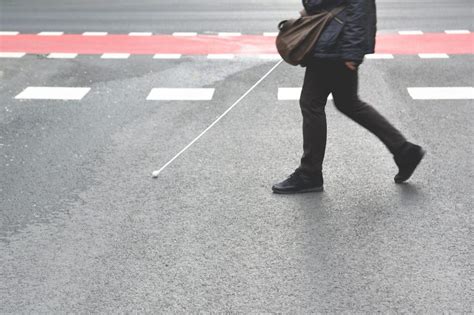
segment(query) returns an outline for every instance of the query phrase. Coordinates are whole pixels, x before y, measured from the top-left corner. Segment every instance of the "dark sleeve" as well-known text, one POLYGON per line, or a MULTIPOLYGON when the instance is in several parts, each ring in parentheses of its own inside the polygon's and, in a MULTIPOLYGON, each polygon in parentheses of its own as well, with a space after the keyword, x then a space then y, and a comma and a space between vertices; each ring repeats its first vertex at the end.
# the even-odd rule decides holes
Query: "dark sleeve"
POLYGON ((319 10, 320 9, 323 2, 323 0, 302 0, 304 8, 305 8, 306 12, 310 15, 319 10))
POLYGON ((344 28, 344 35, 341 41, 341 53, 342 59, 349 61, 353 61, 361 63, 365 55, 367 38, 367 0, 347 0, 346 12, 347 16, 344 28))

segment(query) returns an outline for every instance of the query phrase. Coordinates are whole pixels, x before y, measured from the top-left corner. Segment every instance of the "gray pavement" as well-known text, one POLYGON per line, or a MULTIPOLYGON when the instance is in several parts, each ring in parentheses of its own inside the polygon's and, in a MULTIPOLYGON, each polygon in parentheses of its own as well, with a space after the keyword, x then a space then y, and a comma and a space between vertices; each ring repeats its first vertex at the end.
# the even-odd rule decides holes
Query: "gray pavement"
MULTIPOLYGON (((329 134, 325 171, 326 192, 282 197, 271 193, 270 184, 285 177, 297 166, 301 151, 301 119, 297 101, 277 101, 278 87, 300 87, 304 69, 282 64, 274 71, 215 126, 153 180, 149 174, 162 166, 200 133, 277 63, 257 59, 213 60, 189 56, 176 61, 154 60, 147 56, 134 56, 126 60, 103 60, 95 56, 81 56, 72 60, 52 60, 29 55, 17 60, 0 59, 0 215, 0 313, 62 313, 189 312, 288 313, 472 313, 472 124, 472 100, 440 101, 415 101, 410 98, 405 88, 421 86, 473 86, 473 56, 462 55, 440 60, 422 60, 415 56, 398 56, 392 60, 367 60, 361 69, 360 97, 375 106, 409 138, 423 145, 429 154, 408 185, 395 185, 392 179, 397 170, 389 154, 377 139, 336 111, 330 101, 327 107, 329 134), (91 92, 81 101, 20 101, 13 98, 25 88, 38 85, 91 86, 91 92), (215 87, 213 101, 145 101, 147 95, 153 87, 191 87, 215 87)), ((165 23, 140 18, 140 12, 157 12, 162 15, 179 16, 198 7, 196 0, 175 6, 168 2, 138 4, 85 2, 76 26, 57 14, 78 4, 42 1, 41 11, 37 2, 2 2, 2 12, 38 12, 38 20, 29 24, 2 14, 2 29, 42 31, 179 31, 180 19, 165 23), (117 8, 108 12, 128 12, 128 24, 96 20, 95 12, 117 8), (56 17, 47 29, 45 14, 56 17)), ((265 14, 265 2, 218 3, 207 1, 184 31, 236 31, 261 32, 299 5, 297 1, 277 6, 278 13, 265 14), (251 24, 257 13, 269 19, 261 24, 251 24), (227 28, 230 16, 239 17, 240 23, 227 28)), ((470 29, 466 17, 469 1, 438 2, 429 10, 426 3, 380 1, 380 21, 389 29, 419 28, 470 29), (425 19, 401 21, 410 6, 427 14, 425 19), (449 6, 452 13, 439 20, 434 17, 449 6)))
MULTIPOLYGON (((68 0, 44 0, 40 1, 22 0, 9 1, 1 0, 0 23, 2 29, 25 32, 56 31, 64 31, 74 33, 86 31, 108 31, 114 33, 120 33, 138 31, 169 33, 182 31, 205 32, 243 32, 251 34, 268 31, 276 31, 276 24, 281 20, 297 14, 301 6, 301 1, 297 0, 258 1, 254 0, 225 1, 193 0, 180 1, 168 0, 142 0, 137 3, 123 0, 105 1, 84 0, 80 1, 68 0)), ((472 29, 473 3, 467 0, 382 0, 378 2, 379 29, 389 31, 414 28, 437 32, 453 28, 472 29)))

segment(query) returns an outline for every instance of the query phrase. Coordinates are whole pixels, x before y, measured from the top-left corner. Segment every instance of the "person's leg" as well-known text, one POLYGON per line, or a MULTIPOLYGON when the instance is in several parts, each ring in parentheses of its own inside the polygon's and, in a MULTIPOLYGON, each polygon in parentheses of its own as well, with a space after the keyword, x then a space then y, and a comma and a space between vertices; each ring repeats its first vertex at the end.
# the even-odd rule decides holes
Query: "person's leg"
POLYGON ((320 176, 322 169, 322 165, 324 158, 326 145, 327 129, 325 109, 327 98, 330 93, 329 87, 327 83, 327 73, 328 63, 324 61, 316 61, 309 64, 306 69, 300 100, 300 104, 303 120, 303 155, 301 159, 301 163, 298 170, 309 176, 320 176))
POLYGON ((407 141, 403 135, 395 128, 380 114, 373 108, 359 99, 358 94, 358 70, 353 71, 347 68, 341 60, 332 71, 335 75, 334 80, 330 83, 336 107, 342 112, 377 136, 386 146, 393 155, 400 172, 394 177, 395 183, 402 183, 409 179, 425 155, 425 151, 419 146, 407 141))
POLYGON ((401 149, 406 142, 406 138, 379 113, 371 106, 360 100, 358 96, 358 70, 351 70, 346 67, 342 61, 335 64, 333 69, 334 79, 331 83, 331 87, 336 107, 343 113, 367 129, 379 138, 386 146, 392 154, 396 155, 401 149))
POLYGON ((299 168, 285 180, 272 186, 273 193, 284 194, 290 194, 308 192, 319 192, 323 191, 322 164, 324 157, 326 142, 326 119, 324 109, 329 93, 326 77, 327 63, 322 61, 312 61, 307 66, 300 101, 300 105, 303 118, 303 147, 304 151, 299 168))

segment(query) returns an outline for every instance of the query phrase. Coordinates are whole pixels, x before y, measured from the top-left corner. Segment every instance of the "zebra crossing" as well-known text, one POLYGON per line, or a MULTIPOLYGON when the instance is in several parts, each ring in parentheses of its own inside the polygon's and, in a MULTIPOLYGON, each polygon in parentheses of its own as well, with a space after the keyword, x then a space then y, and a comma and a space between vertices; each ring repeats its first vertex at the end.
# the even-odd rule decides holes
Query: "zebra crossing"
MULTIPOLYGON (((224 50, 204 53, 204 50, 186 51, 155 52, 143 53, 116 51, 108 51, 87 53, 70 51, 56 51, 52 48, 46 53, 35 53, 31 51, 5 51, 0 43, 0 59, 18 59, 33 56, 44 55, 46 59, 77 59, 83 56, 97 56, 98 60, 115 60, 119 62, 138 57, 153 60, 177 60, 187 58, 197 58, 193 62, 203 57, 211 62, 241 62, 245 60, 257 59, 263 62, 281 61, 281 57, 275 51, 256 50, 249 52, 228 53, 224 50)), ((103 31, 89 31, 78 34, 67 34, 62 31, 52 30, 42 31, 35 34, 25 34, 12 30, 0 31, 0 35, 4 38, 15 38, 21 36, 59 38, 64 38, 68 36, 95 37, 106 39, 111 36, 126 37, 142 37, 145 42, 148 38, 161 35, 178 38, 194 38, 210 36, 226 40, 234 38, 238 40, 232 43, 239 43, 238 38, 249 36, 277 37, 277 32, 264 32, 257 35, 242 34, 241 32, 205 32, 201 35, 197 32, 185 31, 174 32, 170 34, 157 34, 153 32, 130 32, 126 34, 113 34, 103 31)), ((90 86, 46 86, 27 86, 13 98, 19 100, 54 100, 81 101, 95 88, 90 86)), ((184 87, 162 86, 155 86, 142 99, 149 101, 209 101, 213 99, 216 91, 216 87, 203 88, 195 86, 184 87)), ((472 100, 474 94, 472 86, 438 86, 406 86, 402 92, 414 100, 454 100, 463 99, 472 100)), ((401 30, 389 33, 406 38, 421 38, 425 35, 432 36, 442 36, 442 34, 450 38, 458 36, 471 36, 471 31, 466 29, 449 29, 439 33, 428 33, 421 30, 401 30)), ((282 86, 276 87, 273 93, 278 101, 296 101, 300 99, 301 87, 282 86)), ((471 54, 469 49, 447 53, 442 51, 413 53, 412 55, 422 60, 444 60, 452 58, 454 55, 471 54)), ((404 54, 394 53, 382 50, 366 56, 366 60, 381 60, 389 63, 404 58, 404 54)), ((180 42, 181 46, 192 42, 180 42)), ((380 31, 385 36, 387 32, 380 31)))
MULTIPOLYGON (((88 31, 78 34, 67 34, 62 31, 43 31, 33 34, 21 33, 17 31, 8 30, 0 32, 0 58, 20 58, 28 54, 34 55, 39 54, 65 53, 78 54, 74 58, 80 55, 105 55, 104 59, 112 58, 126 59, 134 55, 178 54, 182 56, 191 55, 207 55, 209 59, 233 59, 237 56, 259 56, 272 58, 276 56, 275 42, 276 32, 265 32, 257 34, 243 34, 239 32, 207 32, 201 33, 189 31, 174 32, 170 34, 156 34, 152 32, 130 32, 122 34, 115 34, 103 31, 88 31)), ((417 55, 423 59, 449 58, 453 55, 473 53, 471 42, 473 38, 472 31, 465 29, 452 29, 435 32, 425 32, 420 30, 380 31, 377 35, 377 53, 369 58, 376 59, 393 59, 397 55, 417 55)))
MULTIPOLYGON (((56 87, 44 86, 42 87, 27 87, 14 98, 18 100, 65 100, 63 101, 73 100, 80 101, 93 89, 89 87, 56 87)), ((213 100, 216 88, 179 88, 159 87, 153 88, 145 99, 149 101, 209 101, 213 100)), ((474 87, 409 87, 405 90, 413 100, 470 100, 474 99, 474 87)), ((281 87, 276 89, 275 93, 278 101, 295 101, 299 100, 301 92, 301 88, 295 87, 281 87)), ((333 100, 331 95, 328 100, 333 100)))
MULTIPOLYGON (((391 31, 379 30, 378 33, 396 33, 400 35, 422 35, 428 32, 420 30, 400 30, 395 32, 391 31)), ((215 34, 219 36, 228 37, 242 36, 244 34, 240 32, 220 31, 207 31, 202 33, 204 35, 215 34)), ((142 36, 167 35, 163 33, 155 33, 150 31, 146 32, 142 31, 138 32, 137 31, 133 31, 128 33, 129 36, 142 36)), ((444 33, 452 35, 466 34, 470 34, 472 32, 467 29, 448 29, 443 31, 444 33)), ((62 31, 43 31, 36 33, 37 35, 48 36, 57 36, 71 34, 75 33, 66 33, 62 31)), ((104 31, 87 31, 80 34, 87 36, 104 36, 112 34, 112 33, 104 31)), ((192 31, 182 31, 170 33, 173 36, 196 36, 200 35, 200 33, 192 31)), ((0 31, 0 36, 14 36, 22 34, 18 31, 6 30, 8 31, 0 31)), ((254 35, 273 36, 277 36, 279 32, 262 32, 254 35)))
POLYGON ((90 88, 66 87, 28 87, 15 97, 17 99, 32 99, 55 100, 80 100, 92 89, 90 88))
MULTIPOLYGON (((280 59, 279 55, 275 53, 261 54, 244 54, 212 53, 203 56, 206 58, 212 60, 236 60, 248 58, 254 58, 276 60, 280 59)), ((74 59, 87 54, 59 52, 52 52, 47 54, 47 58, 54 59, 74 59)), ((181 59, 188 56, 194 56, 196 55, 191 55, 176 53, 159 53, 151 55, 151 59, 181 59)), ((102 59, 128 59, 136 55, 128 53, 116 53, 109 52, 98 55, 102 59)), ((449 59, 453 55, 444 53, 420 53, 415 55, 421 59, 449 59)), ((388 53, 376 53, 372 54, 366 55, 366 59, 370 60, 375 59, 393 60, 401 56, 388 53)), ((28 55, 39 55, 37 54, 29 54, 25 52, 0 52, 0 58, 8 58, 12 59, 15 58, 19 59, 28 55)))

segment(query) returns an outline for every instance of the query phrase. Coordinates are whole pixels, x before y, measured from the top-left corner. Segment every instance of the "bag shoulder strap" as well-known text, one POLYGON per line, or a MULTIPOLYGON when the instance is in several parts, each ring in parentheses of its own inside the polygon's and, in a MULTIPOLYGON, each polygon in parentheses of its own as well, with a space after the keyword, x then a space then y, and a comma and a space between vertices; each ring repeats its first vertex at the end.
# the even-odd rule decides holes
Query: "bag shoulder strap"
POLYGON ((334 18, 335 17, 340 13, 347 7, 345 6, 341 6, 334 8, 330 11, 328 12, 331 18, 334 18))

